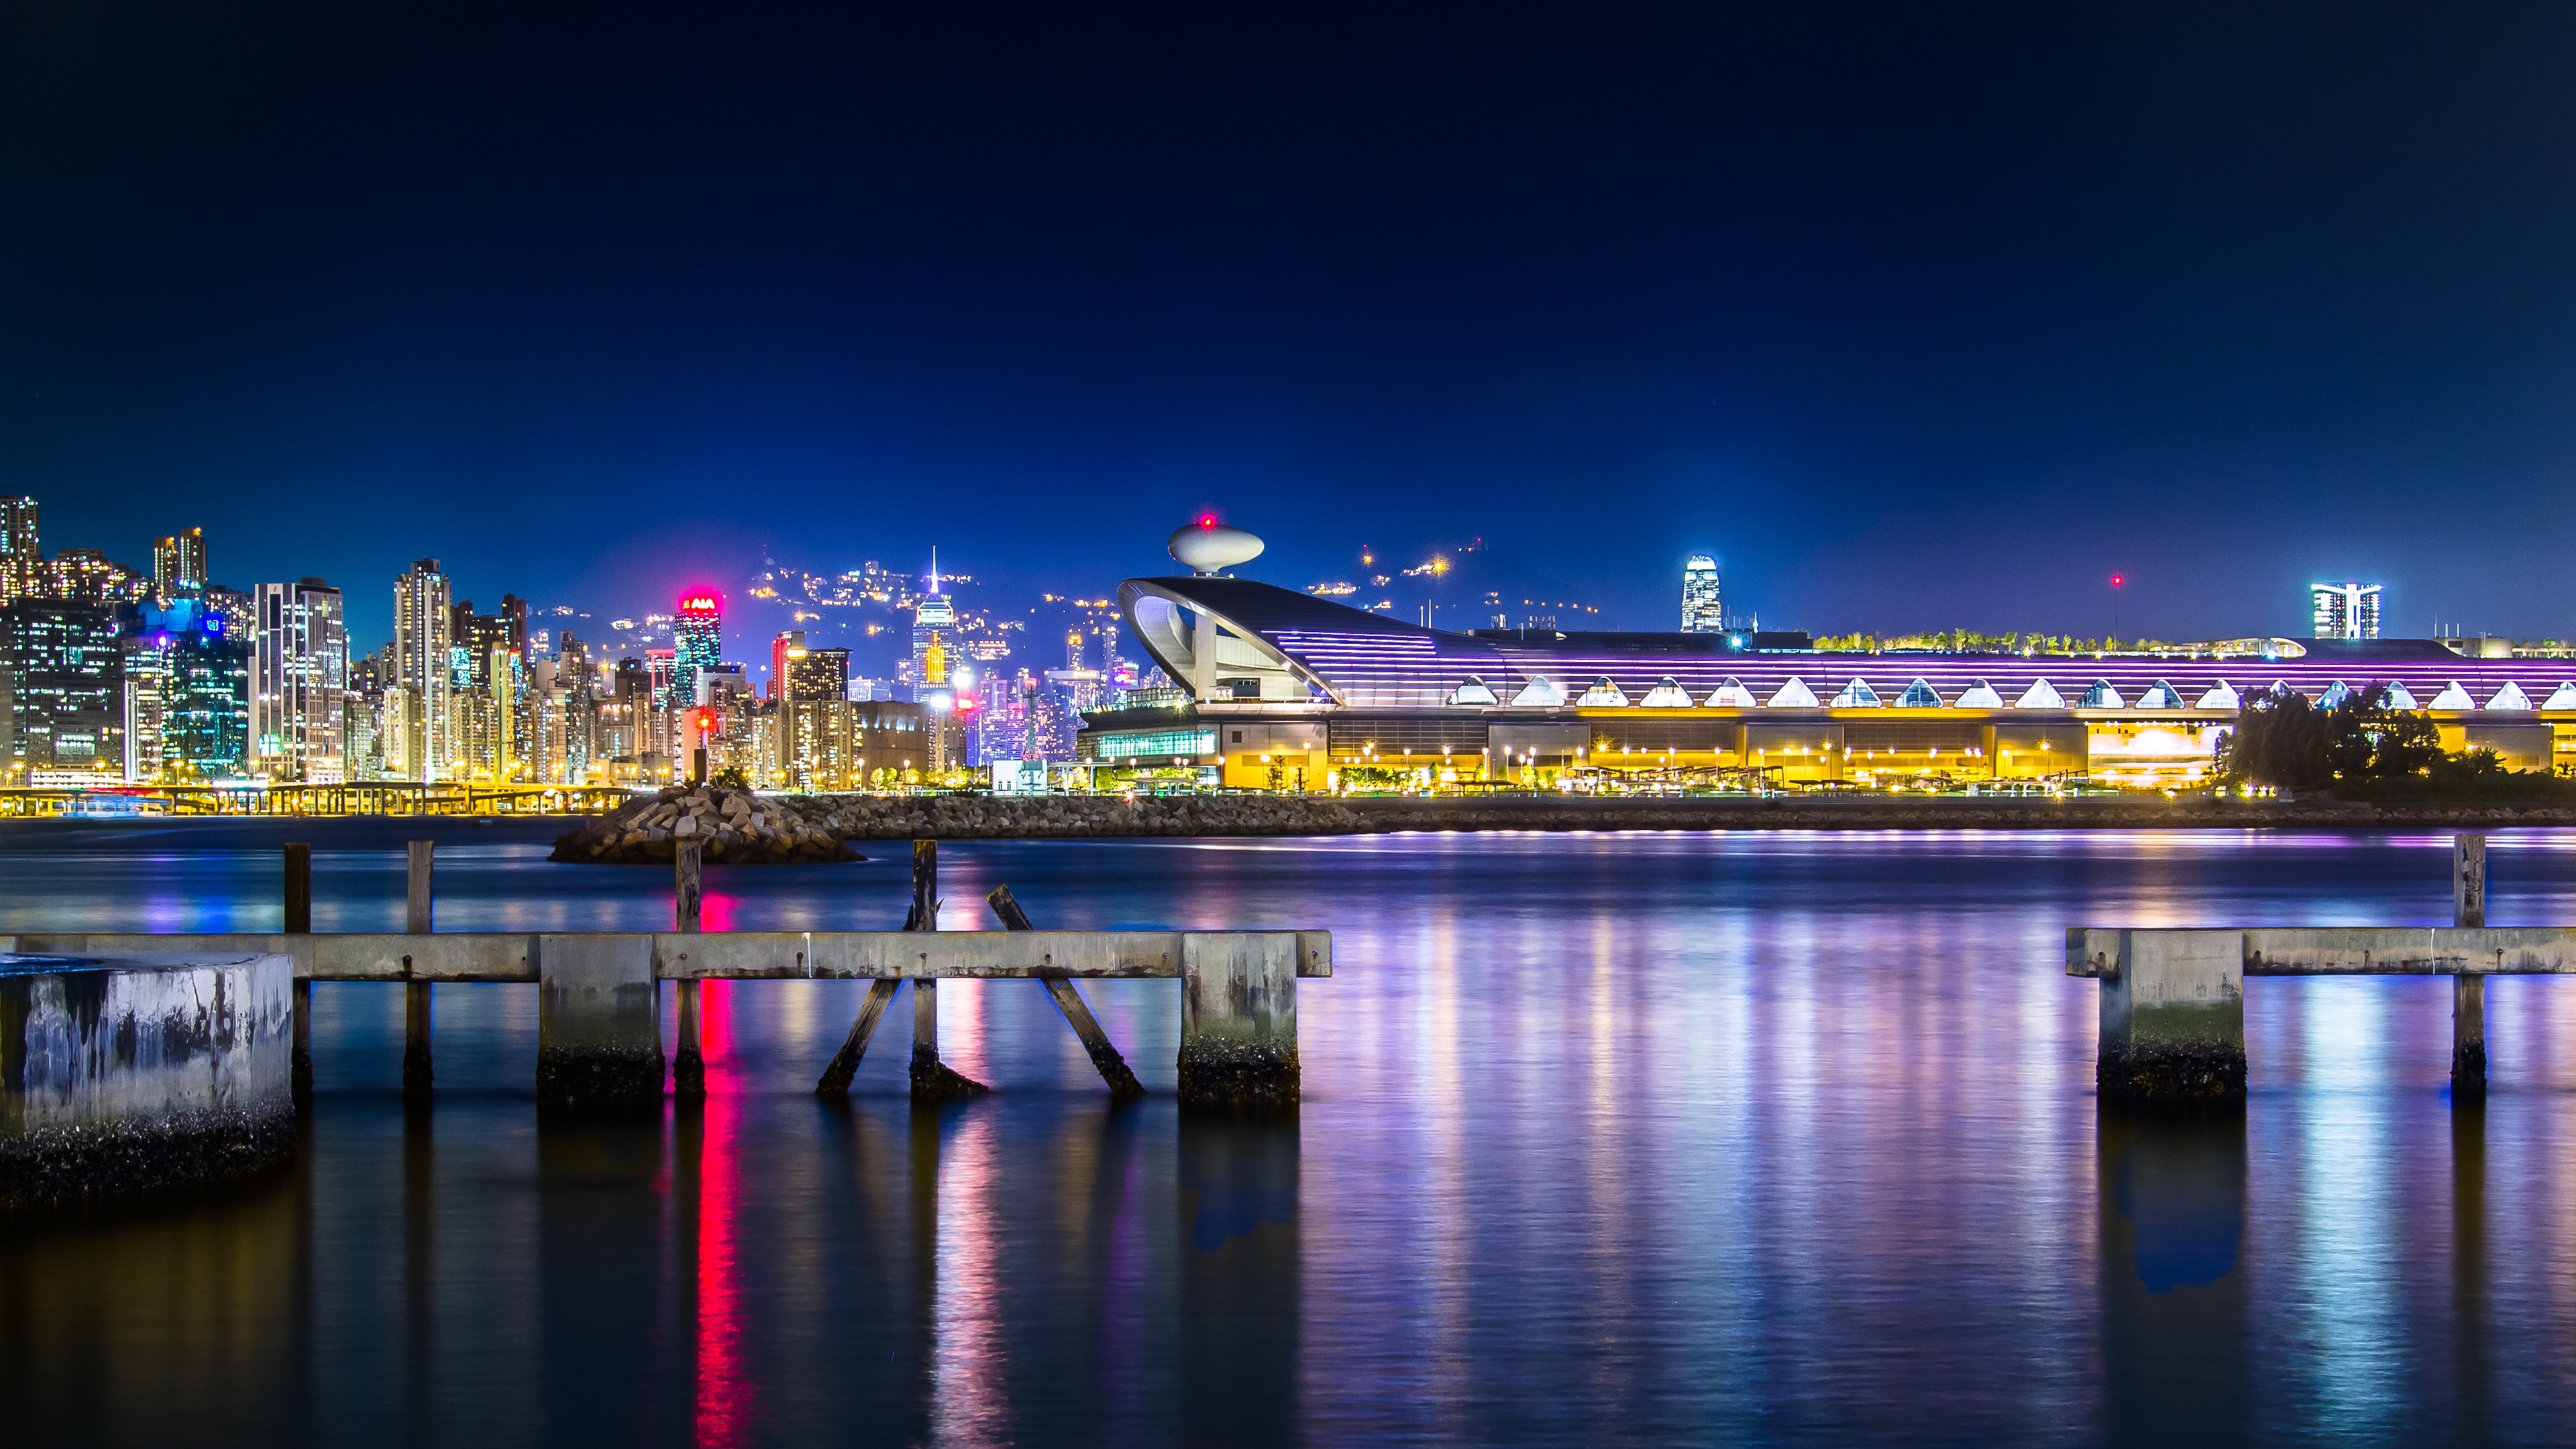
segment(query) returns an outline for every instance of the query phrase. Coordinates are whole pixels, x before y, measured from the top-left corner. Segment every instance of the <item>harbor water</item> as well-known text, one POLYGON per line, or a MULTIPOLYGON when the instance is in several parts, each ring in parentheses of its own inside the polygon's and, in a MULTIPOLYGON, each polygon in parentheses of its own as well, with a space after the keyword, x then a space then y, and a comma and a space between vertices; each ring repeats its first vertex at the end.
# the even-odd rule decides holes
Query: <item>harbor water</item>
MULTIPOLYGON (((317 1095, 294 1170, 236 1189, 0 1225, 0 1408, 13 1443, 640 1444, 1665 1444, 2538 1443, 2576 1439, 2576 982, 2501 977, 2488 988, 2492 1097, 2481 1110, 2448 1099, 2450 983, 2436 978, 2257 979, 2247 991, 2251 1095, 2242 1116, 2143 1121, 2100 1111, 2093 1092, 2096 986, 2062 974, 2067 925, 2449 924, 2448 835, 2431 834, 1734 832, 965 843, 942 847, 942 929, 995 929, 982 893, 1006 882, 1042 928, 1325 927, 1335 932, 1336 976, 1299 983, 1304 1105, 1268 1119, 1184 1116, 1172 1102, 1177 983, 1086 983, 1096 1013, 1155 1096, 1118 1108, 1035 982, 943 986, 942 1055, 993 1095, 916 1111, 904 1092, 904 1010, 881 1033, 846 1104, 811 1095, 866 989, 856 982, 709 983, 707 1101, 628 1121, 538 1120, 534 986, 437 987, 435 1104, 404 1110, 400 990, 326 983, 313 992, 317 1095)), ((277 930, 280 842, 314 840, 315 930, 401 930, 403 823, 117 823, 16 825, 0 833, 0 930, 277 930)), ((440 930, 662 929, 672 916, 669 871, 547 864, 547 827, 437 825, 440 930)), ((708 870, 708 929, 894 929, 906 907, 908 852, 890 842, 856 865, 708 870)), ((2493 836, 2491 924, 2576 921, 2576 833, 2493 836)))

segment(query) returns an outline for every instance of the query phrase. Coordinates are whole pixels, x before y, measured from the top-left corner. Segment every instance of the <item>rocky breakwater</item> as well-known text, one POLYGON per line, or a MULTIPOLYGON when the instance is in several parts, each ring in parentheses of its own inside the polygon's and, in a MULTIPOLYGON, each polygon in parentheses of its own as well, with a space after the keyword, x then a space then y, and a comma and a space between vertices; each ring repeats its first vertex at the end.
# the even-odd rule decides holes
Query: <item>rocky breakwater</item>
POLYGON ((609 864, 670 864, 680 842, 695 841, 705 862, 736 864, 793 864, 861 860, 832 828, 793 801, 717 786, 665 789, 559 837, 550 859, 558 862, 609 864))

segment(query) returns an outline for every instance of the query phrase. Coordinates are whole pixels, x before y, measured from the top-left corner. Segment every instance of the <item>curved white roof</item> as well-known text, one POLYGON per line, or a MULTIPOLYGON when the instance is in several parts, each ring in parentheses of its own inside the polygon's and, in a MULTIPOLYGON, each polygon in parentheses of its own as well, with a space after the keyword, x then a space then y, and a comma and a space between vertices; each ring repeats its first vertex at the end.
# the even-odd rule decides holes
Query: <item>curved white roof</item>
POLYGON ((2510 681, 2489 700, 2484 708, 2489 710, 2512 711, 2527 711, 2533 707, 2528 695, 2516 684, 2510 681))
POLYGON ((2044 677, 2031 685, 2017 700, 2014 707, 2036 709, 2056 709, 2065 707, 2065 700, 2044 677))
POLYGON ((1628 697, 1608 676, 1597 677, 1592 684, 1576 702, 1579 707, 1626 707, 1631 703, 1628 697))
POLYGON ((2429 708, 2436 710, 2475 710, 2477 706, 2474 700, 2458 682, 2452 681, 2431 701, 2429 708))
POLYGON ((1708 708, 1758 708, 1758 700, 1736 677, 1730 676, 1708 697, 1705 703, 1708 708))
POLYGON ((2549 710, 2567 710, 2576 709, 2576 683, 2561 683, 2556 689, 2543 703, 2542 708, 2549 710))
POLYGON ((2001 698, 1985 679, 1976 679, 1956 700, 1957 707, 1964 709, 1998 709, 2003 707, 2001 698))
POLYGON ((2203 693, 2194 707, 2205 710, 2235 710, 2241 708, 2241 699, 2236 690, 2222 679, 2211 689, 2203 693))
POLYGON ((2414 696, 2402 683, 2392 682, 2381 692, 2381 703, 2388 708, 2404 710, 2414 710, 2420 708, 2414 696))
POLYGON ((1819 700, 1812 690, 1800 678, 1792 677, 1767 702, 1767 707, 1790 708, 1813 708, 1818 706, 1819 700))
POLYGON ((1511 704, 1515 707, 1561 707, 1567 702, 1563 689, 1546 676, 1534 676, 1514 697, 1511 704))
POLYGON ((1673 677, 1664 676, 1639 703, 1643 708, 1691 708, 1694 702, 1688 691, 1684 690, 1673 677))
POLYGON ((2339 679, 2330 683, 2317 702, 2319 707, 2330 709, 2346 702, 2351 696, 2352 692, 2345 682, 2339 679))
POLYGON ((1832 707, 1841 708, 1872 707, 1883 707, 1882 700, 1863 679, 1855 677, 1832 700, 1832 707))
POLYGON ((1471 675, 1466 677, 1452 694, 1448 702, 1455 706, 1493 706, 1499 703, 1498 698, 1480 676, 1471 675))
POLYGON ((1896 703, 1898 708, 1946 708, 1937 691, 1924 678, 1918 677, 1910 683, 1900 695, 1896 703))

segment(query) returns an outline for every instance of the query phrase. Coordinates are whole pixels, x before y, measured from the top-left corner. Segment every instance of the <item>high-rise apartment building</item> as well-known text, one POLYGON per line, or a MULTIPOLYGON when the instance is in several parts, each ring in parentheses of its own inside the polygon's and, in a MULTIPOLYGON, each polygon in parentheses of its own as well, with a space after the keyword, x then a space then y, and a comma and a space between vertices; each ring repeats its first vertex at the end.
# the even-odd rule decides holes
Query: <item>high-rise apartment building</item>
POLYGON ((349 664, 342 592, 318 578, 306 577, 296 582, 259 584, 253 591, 250 734, 253 775, 276 782, 338 784, 349 779, 344 711, 349 664))
POLYGON ((115 615, 107 606, 74 600, 22 597, 0 608, 0 682, 6 692, 0 708, 0 782, 16 785, 67 783, 96 777, 121 778, 124 766, 123 664, 115 615))
POLYGON ((0 604, 5 604, 25 593, 34 591, 37 566, 43 562, 38 532, 39 504, 33 497, 0 497, 0 604))
POLYGON ((950 597, 934 592, 917 601, 909 670, 919 698, 928 699, 933 692, 947 689, 956 643, 956 623, 953 603, 950 597))
POLYGON ((1723 626, 1720 599, 1720 581, 1716 562, 1710 555, 1698 554, 1687 558, 1683 574, 1681 601, 1681 631, 1689 633, 1721 633, 1723 626))
POLYGON ((2313 611, 2313 637, 2323 639, 2366 640, 2380 638, 2380 598, 2383 586, 2375 583, 2346 582, 2337 584, 2311 584, 2313 611))
POLYGON ((200 595, 209 581, 205 540, 202 528, 192 528, 154 541, 152 598, 165 607, 178 599, 200 595))
POLYGON ((421 559, 397 579, 393 681, 389 691, 385 752, 389 762, 401 759, 400 778, 427 783, 437 781, 451 754, 448 724, 451 670, 451 584, 437 559, 421 559), (397 715, 404 735, 399 739, 392 738, 397 715), (397 708, 389 697, 398 694, 404 699, 397 708))

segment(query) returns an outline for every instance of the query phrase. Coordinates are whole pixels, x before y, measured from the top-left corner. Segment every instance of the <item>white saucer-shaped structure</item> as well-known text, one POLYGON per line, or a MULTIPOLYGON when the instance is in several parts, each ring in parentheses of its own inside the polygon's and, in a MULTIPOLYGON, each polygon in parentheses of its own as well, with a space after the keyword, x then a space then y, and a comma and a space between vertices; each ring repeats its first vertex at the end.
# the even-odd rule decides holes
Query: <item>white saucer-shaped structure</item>
POLYGON ((1258 557, 1265 549, 1264 541, 1249 531, 1216 522, 1213 518, 1203 518, 1175 531, 1167 542, 1170 555, 1198 576, 1212 576, 1258 557))

